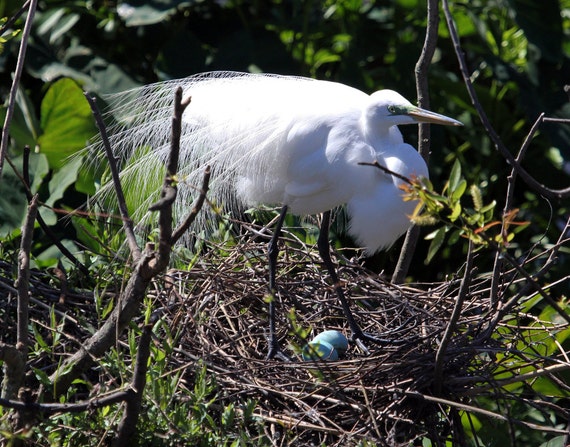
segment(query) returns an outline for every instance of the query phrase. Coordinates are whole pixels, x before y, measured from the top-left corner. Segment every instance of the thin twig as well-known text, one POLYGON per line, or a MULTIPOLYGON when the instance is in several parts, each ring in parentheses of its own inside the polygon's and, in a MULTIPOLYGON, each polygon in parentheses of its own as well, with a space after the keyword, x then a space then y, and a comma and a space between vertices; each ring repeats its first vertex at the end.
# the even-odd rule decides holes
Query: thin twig
POLYGON ((29 7, 30 0, 26 0, 26 1, 17 12, 4 23, 0 28, 0 35, 3 35, 5 31, 11 27, 15 22, 29 7))
POLYGON ((388 168, 382 165, 376 160, 373 162, 361 162, 357 163, 358 165, 375 167, 381 170, 385 173, 393 176, 397 178, 410 185, 413 185, 413 183, 408 177, 404 176, 403 175, 391 170, 388 168))
POLYGON ((434 382, 436 394, 441 394, 443 383, 443 367, 447 348, 456 329, 456 326, 462 311, 463 304, 468 294, 471 283, 471 279, 473 274, 473 261, 474 257, 472 240, 469 240, 469 243, 464 275, 461 284, 458 296, 450 318, 436 354, 434 370, 434 382))
POLYGON ((14 111, 16 98, 17 93, 25 60, 26 53, 29 36, 30 35, 37 6, 37 0, 30 0, 26 22, 22 34, 17 62, 13 77, 4 124, 2 130, 2 135, 0 143, 0 179, 2 175, 4 160, 7 154, 9 137, 9 131, 14 111))
MULTIPOLYGON (((500 273, 503 265, 503 259, 500 254, 500 252, 496 252, 495 257, 492 278, 490 300, 493 309, 498 303, 498 293, 500 273)), ((503 211, 503 216, 506 216, 511 209, 514 195, 517 172, 515 168, 513 167, 510 174, 507 178, 507 184, 508 182, 505 204, 503 211)), ((544 113, 541 113, 530 130, 522 144, 516 159, 519 164, 522 160, 533 138, 544 118, 544 113)), ((501 234, 504 234, 507 225, 505 219, 502 219, 501 234)))
POLYGON ((488 391, 516 383, 524 383, 530 380, 545 376, 547 377, 552 374, 570 370, 570 364, 566 363, 558 364, 552 365, 542 368, 538 368, 527 373, 521 374, 516 374, 509 378, 505 379, 499 379, 488 385, 480 385, 472 390, 468 390, 462 393, 463 396, 480 395, 485 392, 488 391))
POLYGON ((199 196, 196 200, 194 205, 191 211, 181 224, 174 230, 172 237, 172 244, 175 244, 182 236, 187 230, 194 221, 202 207, 206 199, 207 193, 209 188, 209 184, 211 173, 210 166, 207 166, 204 173, 202 185, 199 196))
POLYGON ((472 102, 484 127, 495 146, 497 150, 517 172, 526 184, 532 189, 548 198, 564 199, 570 197, 570 187, 557 190, 549 188, 535 180, 515 159, 508 149, 504 145, 498 134, 496 133, 479 101, 469 73, 454 20, 449 8, 449 4, 448 0, 443 0, 442 4, 445 17, 458 61, 463 79, 472 102))
POLYGON ((142 404, 146 382, 147 365, 150 354, 150 345, 152 338, 152 325, 148 324, 143 327, 141 335, 139 340, 133 377, 131 388, 134 392, 129 394, 124 415, 119 425, 117 435, 112 444, 117 447, 135 444, 134 437, 136 433, 136 426, 139 416, 142 404))
MULTIPOLYGON (((53 243, 63 255, 73 263, 84 275, 89 276, 91 271, 62 243, 61 238, 57 236, 49 225, 45 221, 40 213, 37 213, 36 220, 44 233, 53 243)), ((6 159, 15 174, 23 184, 26 196, 29 203, 32 201, 33 194, 30 188, 29 161, 30 150, 29 146, 25 145, 23 153, 23 158, 22 173, 19 172, 16 167, 8 157, 6 159)), ((42 202, 38 200, 38 204, 42 206, 47 206, 42 202)), ((51 206, 50 210, 55 210, 51 206)))
POLYGON ((101 408, 121 402, 126 401, 134 391, 131 389, 112 392, 112 393, 105 396, 99 396, 84 402, 70 403, 45 403, 25 402, 3 398, 0 398, 0 406, 14 409, 18 411, 27 411, 47 415, 65 412, 68 413, 78 413, 87 411, 93 409, 101 408))
MULTIPOLYGON (((559 313, 559 315, 569 323, 570 323, 570 315, 564 311, 546 290, 537 282, 535 277, 527 272, 509 252, 503 250, 501 254, 517 272, 523 276, 527 281, 526 285, 541 295, 544 300, 559 313)), ((486 242, 490 244, 495 250, 499 251, 500 249, 496 243, 487 238, 486 237, 486 242)), ((497 314, 504 315, 505 309, 501 309, 497 314)), ((485 234, 481 233, 479 234, 483 235, 485 234)))
POLYGON ((403 391, 403 394, 416 397, 420 399, 449 406, 469 412, 479 414, 506 422, 514 422, 517 424, 536 430, 552 433, 566 434, 565 429, 559 429, 546 426, 518 420, 513 421, 508 417, 494 412, 469 405, 463 403, 437 397, 422 394, 412 391, 403 391))
POLYGON ((116 195, 125 233, 131 254, 136 262, 141 256, 141 251, 137 243, 134 228, 133 222, 129 215, 124 194, 121 184, 117 162, 110 144, 105 125, 100 112, 97 106, 95 98, 85 91, 84 94, 90 106, 100 133, 102 143, 105 149, 107 158, 109 165, 116 195))

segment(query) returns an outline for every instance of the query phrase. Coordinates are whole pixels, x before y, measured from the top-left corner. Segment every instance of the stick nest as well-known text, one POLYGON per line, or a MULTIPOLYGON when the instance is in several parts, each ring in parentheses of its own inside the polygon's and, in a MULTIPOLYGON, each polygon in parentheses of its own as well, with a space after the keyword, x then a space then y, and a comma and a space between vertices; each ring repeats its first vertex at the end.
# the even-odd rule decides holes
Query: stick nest
MULTIPOLYGON (((165 286, 157 295, 173 326, 179 329, 179 347, 172 361, 181 366, 201 360, 216 378, 223 403, 249 398, 258 402, 256 413, 265 423, 266 434, 272 437, 276 445, 352 445, 365 438, 383 445, 409 445, 410 440, 426 436, 442 442, 446 439, 465 440, 460 411, 466 410, 478 416, 514 422, 508 411, 512 401, 536 407, 532 396, 502 388, 499 377, 516 383, 520 371, 542 371, 568 362, 565 354, 549 358, 535 350, 536 355, 521 354, 530 343, 540 344, 568 325, 543 322, 531 329, 524 315, 516 314, 524 298, 507 315, 499 314, 500 305, 490 303, 488 297, 489 277, 471 281, 456 325, 448 330, 461 285, 461 277, 439 284, 393 285, 348 259, 341 262, 339 274, 356 319, 364 331, 381 337, 386 342, 368 346, 371 355, 366 355, 352 342, 344 358, 334 362, 303 362, 298 351, 314 336, 324 330, 336 329, 351 337, 342 310, 315 250, 286 247, 280 254, 277 282, 279 291, 277 328, 282 347, 294 361, 267 360, 267 281, 265 244, 237 245, 222 257, 218 250, 200 259, 190 272, 170 271, 165 286), (474 397, 484 397, 497 400, 496 413, 479 414, 472 403, 474 397), (495 335, 503 327, 520 327, 524 324, 528 330, 503 330, 501 338, 495 335), (445 349, 439 349, 445 338, 445 349)), ((543 376, 560 383, 554 371, 543 376)), ((563 418, 569 416, 565 410, 557 408, 563 418)), ((533 426, 525 421, 516 421, 524 426, 533 426)))
MULTIPOLYGON (((334 290, 314 248, 283 246, 278 263, 277 328, 281 345, 293 361, 266 360, 268 328, 266 243, 249 241, 204 252, 188 271, 171 270, 148 291, 155 317, 161 324, 155 326, 156 343, 173 340, 170 362, 173 374, 183 370, 178 398, 191 394, 199 368, 204 367, 217 384, 216 405, 221 409, 232 402, 238 407, 249 399, 256 402, 254 414, 259 421, 258 434, 270 438, 273 445, 310 445, 347 446, 369 441, 381 445, 409 445, 427 435, 434 444, 452 440, 458 445, 466 445, 465 417, 473 424, 482 419, 487 423, 504 424, 514 431, 519 427, 559 436, 570 416, 561 399, 570 395, 570 389, 561 376, 570 369, 570 365, 559 334, 570 333, 568 322, 555 312, 548 319, 537 317, 532 294, 522 294, 516 275, 504 273, 499 303, 492 304, 489 299, 490 275, 476 277, 469 283, 458 321, 449 328, 462 284, 462 274, 443 283, 395 286, 337 252, 338 272, 355 318, 364 331, 382 338, 384 343, 367 345, 371 355, 366 355, 352 342, 345 356, 334 362, 303 362, 298 351, 320 331, 335 329, 351 337, 334 290), (539 400, 537 391, 527 392, 540 380, 551 383, 561 395, 545 395, 539 400), (539 424, 536 415, 544 415, 539 424)), ((65 316, 66 325, 59 327, 69 340, 87 339, 89 327, 98 327, 92 297, 55 287, 34 271, 31 280, 33 322, 49 321, 49 313, 65 316)), ((9 342, 16 329, 7 322, 2 341, 9 342)), ((4 317, 11 312, 9 299, 0 310, 4 317)), ((61 343, 62 355, 75 348, 61 343)), ((93 381, 115 380, 94 375, 93 381)), ((9 265, 2 264, 7 279, 9 265)))

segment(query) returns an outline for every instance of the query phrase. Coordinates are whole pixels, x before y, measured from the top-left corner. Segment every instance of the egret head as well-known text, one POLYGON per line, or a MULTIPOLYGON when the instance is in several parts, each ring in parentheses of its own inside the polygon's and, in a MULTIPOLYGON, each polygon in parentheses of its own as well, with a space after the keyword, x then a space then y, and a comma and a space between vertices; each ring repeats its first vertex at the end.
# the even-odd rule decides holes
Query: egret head
POLYGON ((366 110, 366 118, 370 126, 375 127, 389 127, 397 125, 420 123, 429 123, 445 125, 462 126, 462 123, 454 119, 415 106, 398 93, 392 90, 384 89, 386 90, 380 90, 370 95, 370 102, 366 110))

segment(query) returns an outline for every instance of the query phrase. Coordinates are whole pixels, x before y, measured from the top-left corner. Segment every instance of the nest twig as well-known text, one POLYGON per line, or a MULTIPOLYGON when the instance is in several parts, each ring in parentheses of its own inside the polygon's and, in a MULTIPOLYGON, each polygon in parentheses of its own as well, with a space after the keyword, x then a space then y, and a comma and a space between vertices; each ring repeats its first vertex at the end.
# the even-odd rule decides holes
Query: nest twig
MULTIPOLYGON (((453 279, 443 283, 394 286, 356 263, 348 262, 339 267, 357 320, 365 332, 379 335, 389 343, 369 347, 373 355, 365 356, 355 346, 338 362, 301 362, 297 349, 307 342, 298 336, 295 325, 312 330, 310 337, 326 329, 346 330, 340 306, 314 251, 287 247, 281 259, 278 281, 280 293, 278 329, 282 343, 288 347, 290 355, 298 360, 290 363, 265 360, 267 328, 265 246, 250 242, 236 247, 223 257, 215 249, 188 272, 172 271, 169 286, 156 297, 163 307, 171 311, 164 317, 180 330, 173 362, 181 368, 202 360, 215 377, 222 391, 221 399, 229 402, 236 396, 254 398, 258 403, 257 415, 267 423, 285 426, 295 433, 299 445, 346 445, 347 440, 366 438, 394 446, 425 435, 442 442, 448 437, 463 436, 458 416, 460 411, 555 433, 564 432, 555 427, 514 420, 508 413, 508 402, 515 401, 537 407, 529 394, 509 391, 507 384, 530 382, 540 376, 560 384, 559 373, 570 368, 565 351, 551 357, 543 354, 530 355, 526 348, 536 342, 538 332, 546 339, 568 325, 543 322, 539 325, 524 322, 526 315, 517 315, 518 305, 498 324, 501 336, 489 328, 497 311, 485 297, 492 279, 487 275, 475 278, 471 284, 450 340, 442 356, 440 373, 435 373, 436 355, 454 309, 461 281, 453 279), (478 397, 496 399, 496 411, 482 408, 477 402, 478 397), (534 372, 527 376, 518 376, 522 370, 534 372), (289 314, 292 310, 295 316, 293 325, 289 314)), ((563 420, 570 415, 567 411, 553 405, 563 420)))
MULTIPOLYGON (((542 318, 528 306, 537 297, 521 295, 514 305, 515 290, 500 301, 513 307, 507 312, 489 298, 492 275, 478 275, 470 282, 459 316, 441 358, 441 372, 436 372, 436 358, 461 291, 461 274, 442 283, 396 286, 348 259, 343 260, 338 270, 356 319, 364 331, 381 336, 387 343, 368 346, 372 355, 366 356, 353 345, 341 360, 333 362, 302 362, 297 352, 308 341, 300 337, 301 329, 310 329, 307 339, 324 330, 337 329, 349 335, 341 308, 316 251, 306 246, 285 246, 279 259, 277 284, 279 288, 278 323, 279 339, 294 362, 266 361, 267 343, 267 280, 265 243, 249 240, 238 243, 230 249, 216 247, 204 253, 189 271, 171 270, 153 285, 154 315, 168 326, 175 340, 169 367, 173 374, 185 370, 178 395, 191 394, 197 363, 203 363, 218 385, 217 403, 221 409, 230 402, 253 400, 257 403, 255 413, 276 445, 352 445, 365 438, 381 445, 409 445, 410 440, 427 436, 434 442, 456 441, 456 445, 466 444, 461 418, 473 417, 556 435, 566 432, 562 424, 570 418, 570 413, 559 401, 570 393, 562 377, 570 368, 569 357, 562 344, 549 348, 560 332, 569 330, 567 321, 560 317, 542 318), (538 381, 549 381, 561 394, 540 397, 531 387, 538 381), (539 423, 519 410, 522 406, 544 415, 544 422, 539 423)), ((57 328, 69 340, 85 340, 88 327, 97 327, 90 297, 69 291, 56 290, 57 277, 47 279, 32 271, 30 286, 32 297, 31 318, 45 338, 55 334, 41 324, 51 306, 62 322, 57 328)), ((522 280, 513 276, 517 272, 505 271, 505 282, 517 287, 522 280)), ((4 278, 10 277, 8 264, 0 264, 4 278)), ((10 283, 0 281, 3 290, 13 291, 10 283)), ((73 348, 60 343, 61 353, 73 348)), ((33 366, 40 367, 41 358, 35 358, 33 366)), ((0 314, 9 314, 8 308, 0 308, 0 314)))

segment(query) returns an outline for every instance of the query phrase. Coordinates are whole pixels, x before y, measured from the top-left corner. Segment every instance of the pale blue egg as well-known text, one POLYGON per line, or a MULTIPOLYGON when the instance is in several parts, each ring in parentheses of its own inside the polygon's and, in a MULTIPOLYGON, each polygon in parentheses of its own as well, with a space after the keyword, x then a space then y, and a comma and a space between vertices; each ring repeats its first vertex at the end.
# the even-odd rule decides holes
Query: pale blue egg
POLYGON ((345 335, 340 332, 336 330, 328 330, 322 332, 313 338, 311 343, 316 342, 325 342, 333 346, 334 349, 337 350, 340 355, 344 354, 348 348, 348 340, 345 335))
POLYGON ((334 361, 338 360, 339 355, 337 350, 329 343, 325 341, 317 341, 313 340, 304 347, 302 351, 302 356, 303 360, 308 361, 324 360, 327 361, 334 361))

